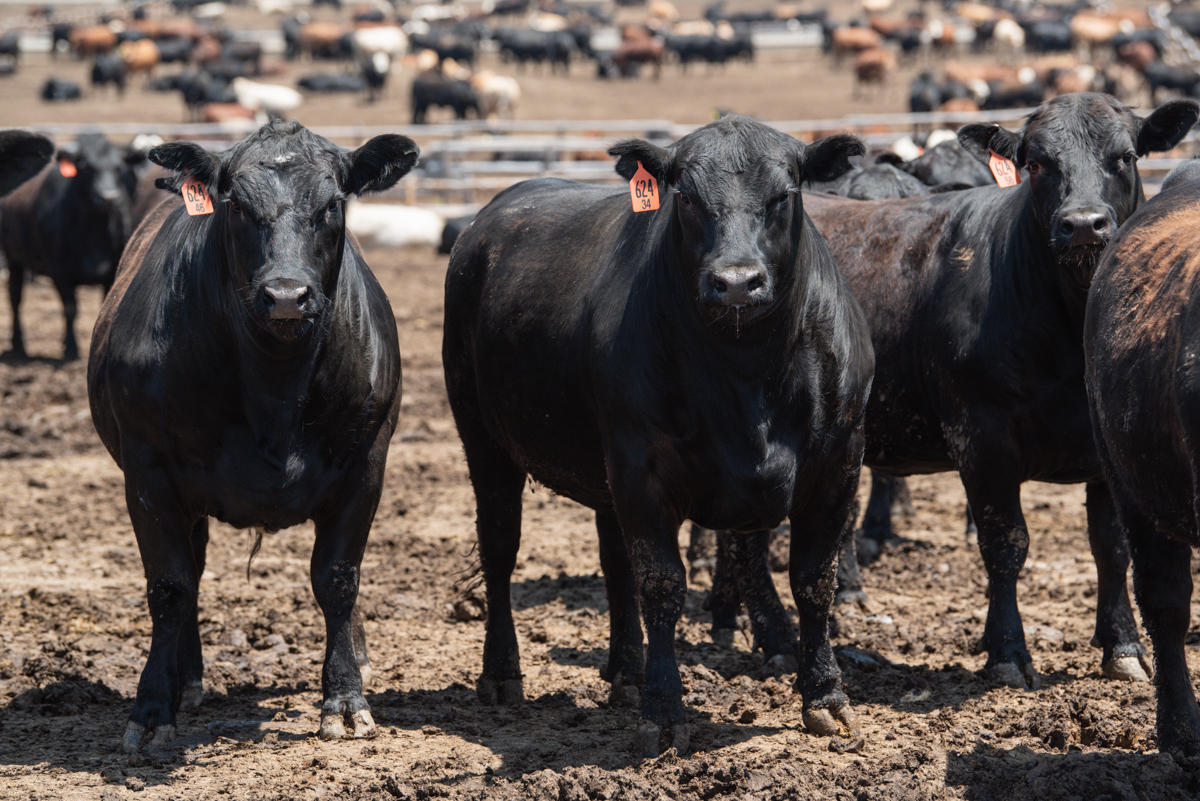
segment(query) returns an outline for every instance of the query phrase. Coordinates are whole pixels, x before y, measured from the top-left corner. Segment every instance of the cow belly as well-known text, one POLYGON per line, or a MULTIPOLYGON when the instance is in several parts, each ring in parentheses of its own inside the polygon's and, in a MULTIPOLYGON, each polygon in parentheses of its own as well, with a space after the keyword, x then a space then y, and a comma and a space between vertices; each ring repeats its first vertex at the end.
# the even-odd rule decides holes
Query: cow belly
POLYGON ((317 503, 337 477, 337 472, 311 457, 294 452, 282 461, 268 460, 257 450, 235 448, 227 448, 212 469, 181 477, 181 485, 196 495, 205 514, 238 528, 260 527, 275 530, 297 525, 311 518, 317 503))

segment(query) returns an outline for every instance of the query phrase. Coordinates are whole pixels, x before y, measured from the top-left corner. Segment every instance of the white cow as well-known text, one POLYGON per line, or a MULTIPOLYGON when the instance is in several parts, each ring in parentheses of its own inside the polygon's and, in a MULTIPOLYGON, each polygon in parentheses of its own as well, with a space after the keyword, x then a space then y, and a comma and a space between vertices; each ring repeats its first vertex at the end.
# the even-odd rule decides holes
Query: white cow
POLYGON ((437 246, 441 243, 446 218, 434 211, 397 204, 379 203, 364 203, 352 201, 347 204, 346 225, 364 247, 380 247, 437 246))
POLYGON ((257 82, 238 76, 231 81, 231 87, 239 104, 251 109, 273 112, 286 112, 297 108, 302 102, 302 96, 297 90, 284 86, 257 82))

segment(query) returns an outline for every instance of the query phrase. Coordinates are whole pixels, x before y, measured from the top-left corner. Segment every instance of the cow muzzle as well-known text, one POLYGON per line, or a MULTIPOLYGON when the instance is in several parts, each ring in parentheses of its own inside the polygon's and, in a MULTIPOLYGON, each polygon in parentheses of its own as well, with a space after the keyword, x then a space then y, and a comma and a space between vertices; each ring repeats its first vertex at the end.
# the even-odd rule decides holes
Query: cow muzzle
POLYGON ((766 272, 759 267, 745 266, 738 266, 714 270, 705 276, 702 298, 707 305, 736 308, 756 306, 770 301, 770 287, 766 272))
POLYGON ((1060 252, 1078 247, 1093 248, 1103 248, 1107 243, 1115 226, 1107 213, 1095 211, 1078 211, 1061 214, 1056 218, 1052 231, 1053 246, 1060 252))
POLYGON ((292 320, 304 320, 315 316, 319 312, 316 294, 307 285, 292 279, 282 279, 261 285, 257 293, 255 307, 260 316, 273 321, 292 320))

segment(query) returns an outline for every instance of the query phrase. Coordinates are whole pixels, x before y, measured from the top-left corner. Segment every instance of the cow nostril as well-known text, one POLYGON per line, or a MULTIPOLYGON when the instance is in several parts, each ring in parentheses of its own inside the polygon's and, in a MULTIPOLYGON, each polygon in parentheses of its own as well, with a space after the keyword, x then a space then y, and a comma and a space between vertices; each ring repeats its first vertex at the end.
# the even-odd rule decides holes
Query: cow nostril
POLYGON ((716 292, 721 293, 725 293, 728 291, 728 287, 726 283, 722 280, 718 279, 713 279, 713 287, 716 292))
POLYGON ((1107 227, 1107 218, 1101 217, 1095 220, 1093 224, 1093 229, 1098 232, 1104 231, 1107 227))
POLYGON ((1069 220, 1065 220, 1062 222, 1062 226, 1063 232, 1067 235, 1071 235, 1074 231, 1074 224, 1069 220))
POLYGON ((765 283, 763 277, 756 275, 749 280, 747 286, 748 291, 753 292, 763 288, 765 283))

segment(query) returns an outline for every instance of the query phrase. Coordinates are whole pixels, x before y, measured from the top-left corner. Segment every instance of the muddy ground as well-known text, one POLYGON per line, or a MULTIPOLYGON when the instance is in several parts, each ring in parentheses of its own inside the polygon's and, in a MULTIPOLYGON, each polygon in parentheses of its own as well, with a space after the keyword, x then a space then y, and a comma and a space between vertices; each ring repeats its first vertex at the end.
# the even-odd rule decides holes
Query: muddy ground
MULTIPOLYGON (((591 799, 832 798, 843 799, 1179 799, 1200 797, 1200 759, 1180 762, 1156 752, 1152 686, 1108 683, 1099 676, 1100 652, 1088 646, 1095 608, 1095 570, 1087 551, 1082 488, 1030 484, 1023 495, 1032 542, 1018 596, 1043 689, 1028 693, 995 685, 979 675, 985 656, 972 654, 985 614, 985 578, 978 554, 963 537, 963 493, 953 475, 913 479, 916 514, 899 522, 911 543, 889 550, 863 572, 871 606, 838 608, 835 650, 865 736, 860 744, 815 737, 804 730, 788 676, 770 675, 743 635, 729 648, 712 644, 702 604, 710 579, 702 572, 692 582, 677 644, 692 729, 692 753, 642 761, 631 750, 637 712, 609 706, 598 668, 606 660, 607 608, 590 511, 533 486, 527 491, 523 545, 513 588, 528 703, 518 709, 481 706, 473 694, 484 638, 478 596, 462 585, 473 564, 473 498, 445 396, 440 361, 444 258, 415 250, 367 253, 397 312, 404 363, 404 411, 389 459, 387 481, 365 561, 361 596, 376 678, 367 695, 380 731, 368 741, 323 742, 316 738, 324 627, 306 578, 312 531, 305 526, 271 535, 246 573, 251 534, 215 525, 199 603, 206 664, 204 704, 180 718, 180 739, 169 749, 129 757, 118 746, 150 640, 141 565, 125 509, 122 476, 92 430, 82 362, 62 363, 60 303, 46 282, 28 288, 22 312, 31 361, 0 360, 0 790, 1 798, 323 799, 526 798, 568 801, 591 799)), ((521 116, 643 116, 701 122, 730 93, 740 109, 775 119, 900 108, 899 94, 873 105, 848 100, 849 78, 821 61, 798 60, 747 66, 681 81, 597 84, 579 67, 569 80, 542 78, 558 99, 521 116)), ((179 109, 133 92, 124 100, 45 108, 25 91, 52 67, 34 56, 16 82, 0 82, 7 124, 89 119, 177 120, 179 109)), ((362 108, 365 122, 403 121, 403 111, 361 106, 345 98, 309 107, 300 118, 315 125, 362 108)), ((85 351, 100 292, 81 290, 80 344, 85 351)), ((1188 646, 1193 671, 1200 669, 1200 619, 1194 615, 1188 646)), ((0 301, 0 349, 6 348, 12 319, 0 301)), ((793 608, 784 573, 776 578, 787 607, 793 608)))

